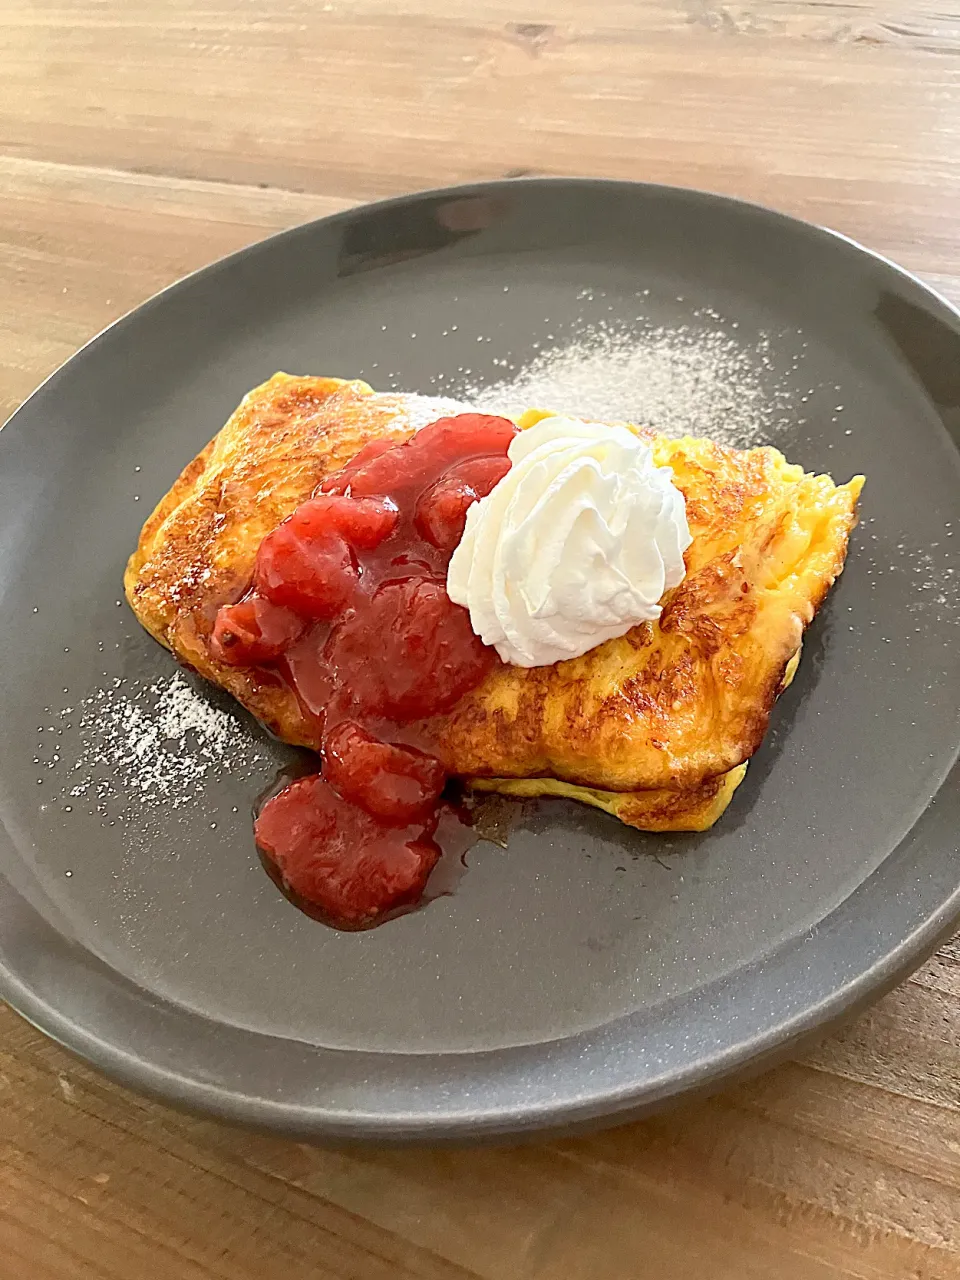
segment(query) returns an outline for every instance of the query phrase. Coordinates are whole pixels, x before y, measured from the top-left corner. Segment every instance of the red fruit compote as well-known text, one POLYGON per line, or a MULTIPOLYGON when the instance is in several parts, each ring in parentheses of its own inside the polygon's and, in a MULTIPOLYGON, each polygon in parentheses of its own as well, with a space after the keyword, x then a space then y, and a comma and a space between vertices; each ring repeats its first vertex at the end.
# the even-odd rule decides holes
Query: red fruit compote
POLYGON ((445 768, 409 726, 448 711, 500 662, 495 652, 474 635, 467 611, 451 602, 445 588, 448 562, 462 535, 468 506, 490 492, 511 466, 506 452, 518 429, 507 419, 475 413, 440 419, 400 444, 370 443, 264 539, 259 549, 251 587, 243 599, 218 611, 212 643, 217 656, 227 664, 269 666, 294 689, 303 712, 317 724, 322 747, 320 771, 294 780, 264 802, 255 821, 255 839, 276 880, 312 914, 341 929, 362 930, 418 902, 442 852, 436 836, 444 809, 445 768))

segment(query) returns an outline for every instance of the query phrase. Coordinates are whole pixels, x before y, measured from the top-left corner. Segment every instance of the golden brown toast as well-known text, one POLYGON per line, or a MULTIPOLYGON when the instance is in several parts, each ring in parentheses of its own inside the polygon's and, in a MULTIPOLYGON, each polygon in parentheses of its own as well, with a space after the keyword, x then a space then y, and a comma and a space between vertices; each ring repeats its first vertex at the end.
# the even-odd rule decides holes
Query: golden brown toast
MULTIPOLYGON (((545 778, 598 791, 604 808, 615 804, 601 793, 648 791, 687 792, 698 813, 715 812, 717 795, 732 795, 731 779, 719 782, 757 749, 789 662, 799 649, 803 632, 842 568, 862 478, 838 487, 829 477, 807 475, 772 448, 733 451, 700 439, 669 440, 641 428, 638 432, 651 441, 658 464, 669 464, 685 497, 693 541, 686 555, 687 577, 664 598, 662 617, 575 659, 544 668, 499 667, 449 714, 426 727, 447 770, 462 776, 507 779, 545 778)), ((404 396, 375 394, 365 383, 278 374, 249 394, 216 438, 190 463, 146 523, 125 577, 128 600, 145 628, 191 667, 226 689, 284 741, 317 748, 316 726, 302 714, 293 692, 266 672, 219 664, 209 642, 218 607, 237 600, 249 583, 259 543, 331 472, 338 469, 372 438, 404 438, 412 431, 404 396)), ((643 797, 633 810, 664 813, 676 797, 643 797)))

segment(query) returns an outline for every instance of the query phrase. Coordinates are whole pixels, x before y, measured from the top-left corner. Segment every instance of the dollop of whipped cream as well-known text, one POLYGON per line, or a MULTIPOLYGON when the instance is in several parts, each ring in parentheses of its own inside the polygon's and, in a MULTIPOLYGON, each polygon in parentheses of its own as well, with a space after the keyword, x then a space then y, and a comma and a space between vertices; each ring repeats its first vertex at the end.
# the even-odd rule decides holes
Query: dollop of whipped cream
POLYGON ((655 466, 651 447, 626 427, 548 416, 519 434, 508 449, 512 468, 490 493, 468 509, 464 533, 448 565, 447 590, 451 599, 469 610, 473 631, 508 663, 523 667, 541 666, 578 656, 643 622, 658 619, 662 594, 682 581, 685 571, 683 554, 691 541, 683 495, 674 484, 671 468, 655 466))

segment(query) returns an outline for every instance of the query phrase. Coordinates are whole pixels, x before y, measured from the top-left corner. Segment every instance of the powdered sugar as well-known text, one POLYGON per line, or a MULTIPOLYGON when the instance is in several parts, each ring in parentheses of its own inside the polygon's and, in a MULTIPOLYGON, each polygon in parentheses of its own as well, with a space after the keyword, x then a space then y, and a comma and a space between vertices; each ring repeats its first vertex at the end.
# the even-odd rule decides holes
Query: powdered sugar
POLYGON ((416 432, 435 421, 440 417, 464 412, 468 407, 460 401, 445 397, 431 396, 414 393, 400 393, 398 397, 402 402, 410 425, 416 432))
MULTIPOLYGON (((701 435, 730 446, 749 447, 771 442, 787 426, 801 422, 793 392, 778 376, 768 336, 746 344, 710 315, 696 313, 692 323, 673 327, 640 324, 628 330, 603 322, 578 329, 567 342, 539 352, 532 362, 518 369, 507 363, 512 375, 491 384, 473 384, 468 377, 453 389, 456 395, 482 411, 512 414, 529 407, 548 408, 595 420, 625 419, 654 428, 670 436, 701 435)), ((794 341, 796 353, 789 357, 795 369, 802 354, 802 345, 794 341)))
POLYGON ((56 769, 62 781, 58 798, 68 806, 74 800, 94 807, 99 814, 123 821, 136 817, 140 822, 149 810, 177 809, 201 799, 208 784, 225 771, 250 777, 259 776, 259 767, 266 759, 252 731, 240 719, 214 705, 208 692, 195 688, 182 673, 177 672, 149 683, 119 677, 85 697, 76 707, 65 706, 58 715, 59 727, 51 725, 40 745, 51 749, 36 762, 56 769), (75 760, 65 756, 64 731, 78 742, 75 760))
MULTIPOLYGON (((893 545, 878 532, 881 527, 873 516, 864 518, 859 536, 863 542, 864 573, 871 590, 879 589, 886 578, 905 574, 910 580, 912 597, 906 605, 907 611, 915 616, 914 632, 918 635, 931 621, 955 617, 960 610, 960 578, 952 539, 954 532, 952 520, 944 523, 941 536, 923 546, 909 534, 899 530, 898 541, 893 545)), ((944 637, 945 648, 955 649, 956 639, 951 633, 944 637)))

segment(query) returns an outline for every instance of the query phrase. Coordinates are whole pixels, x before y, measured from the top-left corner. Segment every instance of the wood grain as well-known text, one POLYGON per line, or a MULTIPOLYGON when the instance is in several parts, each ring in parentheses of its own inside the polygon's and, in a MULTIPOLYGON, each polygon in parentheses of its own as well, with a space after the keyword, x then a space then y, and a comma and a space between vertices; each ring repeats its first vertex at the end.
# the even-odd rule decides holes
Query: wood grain
MULTIPOLYGON (((712 3, 707 0, 600 0, 588 7, 565 0, 478 0, 469 7, 444 0, 254 1, 84 0, 72 5, 0 0, 0 408, 9 409, 97 329, 179 275, 271 231, 369 198, 425 185, 517 173, 585 173, 685 183, 754 198, 836 227, 899 259, 960 302, 960 12, 885 1, 712 3)), ((0 1275, 1 1280, 297 1280, 301 1277, 520 1280, 832 1280, 960 1277, 960 947, 955 940, 898 991, 803 1059, 711 1100, 604 1135, 484 1151, 319 1150, 182 1116, 110 1085, 6 1011, 0 1012, 0 1275)))

